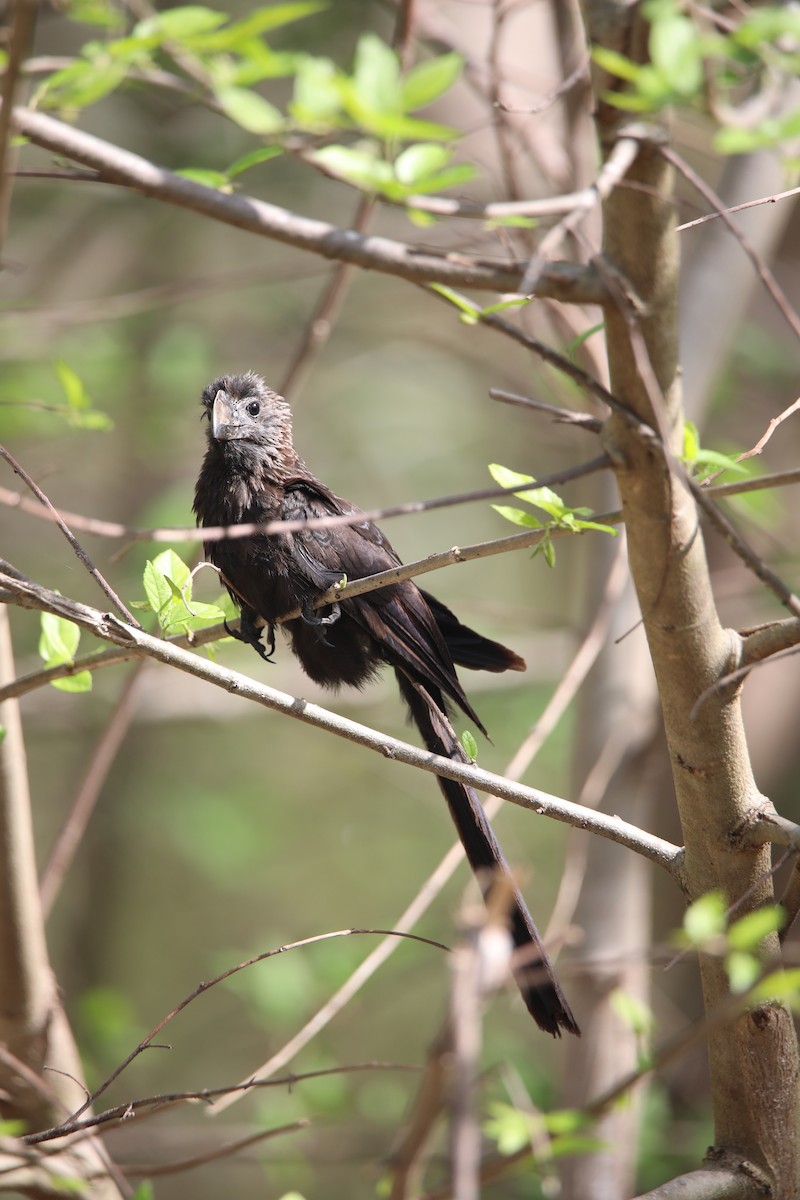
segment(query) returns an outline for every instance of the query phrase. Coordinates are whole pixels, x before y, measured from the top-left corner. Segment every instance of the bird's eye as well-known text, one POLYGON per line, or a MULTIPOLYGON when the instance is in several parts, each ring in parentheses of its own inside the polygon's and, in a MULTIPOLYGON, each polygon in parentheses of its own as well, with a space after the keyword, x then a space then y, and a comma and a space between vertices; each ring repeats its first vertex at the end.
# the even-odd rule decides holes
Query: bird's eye
POLYGON ((259 401, 253 400, 248 403, 246 407, 248 414, 254 417, 260 413, 261 409, 261 405, 259 401))

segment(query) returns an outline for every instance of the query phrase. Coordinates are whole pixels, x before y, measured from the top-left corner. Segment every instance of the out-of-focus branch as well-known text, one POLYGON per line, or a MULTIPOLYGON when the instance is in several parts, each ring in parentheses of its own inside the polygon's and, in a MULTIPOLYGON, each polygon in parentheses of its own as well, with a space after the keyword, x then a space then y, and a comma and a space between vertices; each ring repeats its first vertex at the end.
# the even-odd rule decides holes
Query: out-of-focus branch
MULTIPOLYGON (((416 247, 379 236, 367 236, 291 212, 253 197, 224 193, 179 176, 113 144, 69 126, 42 113, 15 108, 11 120, 13 128, 35 144, 96 170, 105 182, 125 187, 262 237, 272 239, 318 255, 420 283, 437 282, 453 286, 513 293, 518 288, 524 268, 522 263, 501 264, 462 256, 419 251, 416 247)), ((602 304, 607 297, 592 268, 568 263, 551 263, 541 277, 537 294, 567 303, 602 304)))

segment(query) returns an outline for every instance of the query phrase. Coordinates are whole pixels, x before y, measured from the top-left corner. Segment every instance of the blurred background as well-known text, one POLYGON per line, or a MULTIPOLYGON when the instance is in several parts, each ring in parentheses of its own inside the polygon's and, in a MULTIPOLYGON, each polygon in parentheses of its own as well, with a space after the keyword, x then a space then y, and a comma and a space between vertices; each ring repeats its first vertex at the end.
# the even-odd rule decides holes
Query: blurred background
MULTIPOLYGON (((241 960, 299 938, 348 927, 389 928, 454 839, 434 781, 150 663, 132 684, 132 717, 47 928, 54 965, 93 1087, 197 984, 241 960)), ((140 528, 192 524, 191 494, 204 447, 198 400, 205 383, 224 372, 254 369, 281 388, 333 266, 322 260, 101 183, 23 176, 17 181, 5 256, 0 437, 58 507, 140 528), (65 401, 58 363, 74 371, 108 427, 75 429, 51 410, 65 401)), ((339 493, 369 509, 489 486, 491 461, 538 477, 597 453, 588 435, 488 398, 493 386, 580 408, 585 401, 523 350, 485 328, 464 328, 453 309, 414 284, 369 272, 354 276, 329 340, 293 399, 297 446, 315 473, 339 493)), ((567 23, 557 2, 515 5, 499 29, 496 5, 448 0, 417 6, 420 46, 464 52, 470 69, 432 115, 465 131, 457 156, 480 170, 464 194, 481 201, 506 198, 509 157, 524 196, 585 187, 597 171, 585 87, 535 112, 584 54, 575 12, 567 23), (530 110, 511 116, 505 151, 485 89, 499 75, 505 103, 530 110)), ((373 1194, 414 1087, 413 1076, 388 1070, 328 1077, 252 1095, 209 1126, 194 1108, 131 1123, 111 1139, 113 1153, 142 1167, 200 1153, 224 1123, 226 1138, 311 1116, 311 1129, 155 1185, 158 1197, 237 1195, 373 1194)), ((523 551, 443 570, 425 583, 464 619, 526 657, 526 675, 463 678, 494 743, 480 743, 480 765, 501 772, 544 709, 591 618, 587 603, 599 570, 585 539, 558 542, 556 569, 523 551)), ((170 1045, 140 1056, 102 1101, 235 1083, 280 1048, 348 976, 377 940, 363 935, 317 945, 246 970, 192 1003, 159 1038, 170 1045)), ((702 443, 728 453, 749 448, 795 397, 798 348, 735 243, 703 225, 682 235, 694 297, 729 267, 740 311, 729 314, 715 291, 687 311, 687 399, 703 421, 702 443)), ((409 942, 290 1066, 295 1073, 355 1062, 421 1063, 445 1010, 449 972, 442 952, 409 942)), ((22 700, 40 860, 45 861, 134 666, 99 671, 85 697, 41 688, 22 700)), ((81 127, 171 169, 221 169, 254 146, 254 137, 217 114, 165 90, 132 84, 80 114, 81 127)), ((745 695, 758 782, 787 816, 795 816, 797 672, 791 663, 756 672, 745 695)), ((641 1187, 693 1160, 708 1142, 701 1055, 652 1088, 640 1163, 641 1187)), ((560 1047, 537 1035, 515 994, 494 1001, 484 1029, 488 1094, 507 1103, 511 1070, 538 1107, 557 1104, 560 1047)), ((218 661, 405 739, 409 735, 391 677, 362 693, 327 697, 301 674, 280 637, 274 666, 229 641, 218 661)), ((105 603, 55 527, 8 510, 1 516, 3 556, 40 583, 102 609, 105 603)), ((239 190, 347 228, 358 205, 355 193, 288 154, 250 170, 239 190)), ((533 915, 544 927, 558 888, 566 830, 507 806, 494 825, 510 859, 520 868, 533 915)), ((365 30, 393 38, 391 4, 342 1, 269 36, 270 46, 326 55, 347 69, 365 30)), ((404 560, 512 532, 486 502, 392 520, 385 530, 404 560)), ((502 258, 525 255, 525 236, 464 223, 417 229, 400 208, 381 205, 370 229, 403 241, 502 258)), ((791 580, 797 558, 797 502, 790 490, 738 507, 748 534, 777 570, 791 580)), ((715 538, 709 543, 723 619, 739 627, 777 616, 777 606, 715 538)), ((788 203, 742 215, 791 297, 798 297, 798 222, 788 203)), ((576 799, 575 713, 571 707, 524 778, 543 790, 576 799)), ((142 569, 161 547, 119 544, 85 535, 84 545, 127 603, 143 599, 142 569)), ((526 328, 562 351, 599 321, 598 311, 560 308, 544 300, 524 312, 526 328)), ((664 1035, 698 1009, 690 963, 666 978, 656 966, 653 1007, 664 1035)), ((40 13, 33 59, 75 55, 94 29, 49 5, 40 13)), ((676 128, 679 149, 715 186, 733 185, 700 116, 676 128)), ((472 889, 462 868, 423 919, 417 932, 452 945, 459 906, 472 889)), ((20 675, 38 667, 36 615, 14 609, 11 618, 20 675)), ((797 465, 800 425, 794 416, 777 431, 764 456, 765 471, 797 465)), ((653 831, 679 841, 667 775, 657 771, 650 799, 653 831)), ((680 921, 680 898, 658 880, 652 946, 680 921)), ((594 482, 562 489, 572 503, 614 509, 614 498, 594 482)), ((783 167, 764 155, 747 198, 780 189, 783 167)), ((558 253, 585 260, 600 244, 596 217, 558 253)), ((579 363, 603 375, 602 345, 596 333, 574 351, 579 363)), ((260 89, 278 107, 286 106, 292 80, 277 78, 260 89)), ((26 147, 18 166, 52 172, 53 156, 26 147)), ((691 219, 706 207, 681 183, 680 219, 691 219)), ((209 571, 199 576, 194 595, 211 601, 219 590, 209 571)), ((529 1181, 498 1184, 496 1195, 531 1195, 529 1181)), ((577 933, 570 962, 591 951, 577 933)), ((175 544, 190 562, 197 546, 175 544)), ((563 987, 578 986, 567 963, 563 987)))

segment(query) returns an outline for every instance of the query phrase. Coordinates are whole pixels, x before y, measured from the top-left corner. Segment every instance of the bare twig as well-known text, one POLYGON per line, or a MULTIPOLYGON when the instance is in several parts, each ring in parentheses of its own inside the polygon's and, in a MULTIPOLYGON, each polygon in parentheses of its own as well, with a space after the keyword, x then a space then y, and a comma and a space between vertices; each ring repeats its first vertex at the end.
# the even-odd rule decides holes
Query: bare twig
POLYGON ((4 446, 0 445, 0 455, 20 477, 34 494, 47 511, 53 521, 62 532, 79 559, 101 589, 127 621, 135 627, 140 628, 138 621, 130 612, 93 563, 84 549, 74 536, 64 520, 44 493, 27 472, 16 460, 4 446))
POLYGON ((213 1148, 202 1154, 195 1155, 187 1159, 175 1161, 165 1164, 139 1164, 125 1168, 125 1175, 131 1177, 156 1177, 170 1175, 193 1169, 224 1158, 232 1157, 249 1146, 290 1133, 298 1132, 309 1127, 311 1123, 310 1118, 301 1118, 296 1121, 286 1125, 257 1132, 213 1148))
MULTIPOLYGON (((445 951, 449 949, 441 943, 418 935, 387 930, 357 929, 353 928, 315 935, 256 955, 220 973, 212 979, 201 983, 165 1016, 70 1117, 59 1126, 27 1135, 23 1138, 24 1144, 33 1145, 63 1137, 86 1125, 80 1125, 79 1120, 87 1110, 122 1074, 133 1061, 154 1043, 155 1039, 168 1023, 201 995, 233 975, 261 962, 289 951, 303 948, 336 938, 364 935, 404 938, 445 951)), ((97 1124, 97 1117, 91 1117, 89 1125, 97 1124)), ((252 1086, 252 1080, 242 1086, 252 1086)), ((203 1097, 215 1093, 203 1093, 203 1097)))
MULTIPOLYGON (((130 542, 147 541, 163 542, 188 541, 214 541, 249 537, 255 534, 282 534, 317 528, 332 528, 359 523, 364 520, 381 521, 468 503, 497 499, 529 489, 530 483, 515 488, 493 487, 376 509, 360 510, 355 513, 292 521, 279 521, 198 528, 194 526, 135 530, 120 523, 107 521, 61 510, 61 515, 74 527, 95 535, 115 539, 127 538, 130 542)), ((592 474, 608 465, 607 456, 601 455, 586 462, 540 478, 537 485, 552 487, 592 474)), ((0 487, 0 504, 21 509, 28 515, 53 521, 56 517, 9 489, 0 487)))
POLYGON ((710 186, 685 160, 670 147, 663 145, 659 147, 661 153, 692 185, 714 208, 718 216, 723 220, 752 262, 758 276, 765 288, 796 337, 800 337, 800 319, 775 278, 773 273, 755 249, 741 227, 728 212, 722 200, 710 186))
POLYGON ((42 872, 40 882, 41 901, 45 917, 49 914, 84 834, 109 771, 128 732, 134 712, 133 696, 136 685, 145 662, 143 658, 135 666, 125 681, 111 717, 92 756, 71 808, 61 828, 42 872))

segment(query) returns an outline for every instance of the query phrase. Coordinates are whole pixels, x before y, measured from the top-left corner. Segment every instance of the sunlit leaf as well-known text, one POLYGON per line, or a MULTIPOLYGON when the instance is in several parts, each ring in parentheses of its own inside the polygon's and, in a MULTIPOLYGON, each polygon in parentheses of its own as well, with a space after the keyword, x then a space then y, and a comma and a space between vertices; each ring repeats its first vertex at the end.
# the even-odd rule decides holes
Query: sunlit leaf
POLYGON ((358 41, 355 56, 353 78, 355 97, 362 108, 377 114, 397 113, 401 111, 400 67, 397 54, 374 33, 363 33, 358 41))
POLYGON ((236 124, 251 133, 260 134, 273 133, 283 128, 285 120, 280 111, 258 94, 246 88, 234 86, 219 87, 215 92, 216 98, 226 115, 236 124))
POLYGON ((234 178, 255 166, 268 161, 276 157, 283 155, 284 151, 281 146, 267 146, 248 153, 238 159, 228 168, 225 174, 230 180, 234 178))
POLYGON ((161 40, 185 40, 195 35, 208 32, 219 27, 228 19, 226 14, 203 6, 188 5, 173 8, 152 15, 137 23, 133 32, 135 37, 140 39, 157 38, 161 40))
POLYGON ((401 102, 404 111, 412 111, 429 104, 449 89, 459 77, 463 68, 463 58, 454 52, 424 61, 410 69, 401 84, 401 102))
POLYGON ((687 908, 683 922, 683 930, 692 945, 700 945, 724 933, 727 919, 726 912, 726 903, 724 895, 718 891, 711 891, 698 899, 687 908))
POLYGON ((786 920, 786 913, 779 905, 767 905, 750 912, 733 923, 728 930, 728 944, 732 950, 756 952, 765 937, 783 928, 786 920))

